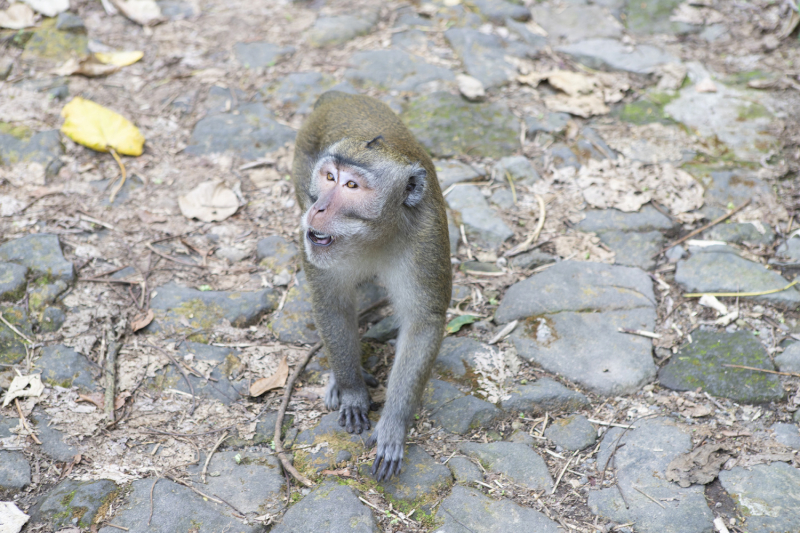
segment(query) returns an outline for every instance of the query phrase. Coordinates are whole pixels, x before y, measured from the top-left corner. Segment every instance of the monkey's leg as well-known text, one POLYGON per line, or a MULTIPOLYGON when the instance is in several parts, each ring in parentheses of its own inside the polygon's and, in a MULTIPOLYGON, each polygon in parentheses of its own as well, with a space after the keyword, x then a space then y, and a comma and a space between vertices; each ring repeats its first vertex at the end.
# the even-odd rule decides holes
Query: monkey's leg
POLYGON ((421 398, 441 342, 443 322, 439 316, 419 317, 407 327, 401 327, 394 363, 389 379, 388 388, 382 414, 374 432, 367 443, 369 447, 377 442, 377 452, 372 468, 372 473, 378 481, 399 474, 403 459, 405 438, 421 398))

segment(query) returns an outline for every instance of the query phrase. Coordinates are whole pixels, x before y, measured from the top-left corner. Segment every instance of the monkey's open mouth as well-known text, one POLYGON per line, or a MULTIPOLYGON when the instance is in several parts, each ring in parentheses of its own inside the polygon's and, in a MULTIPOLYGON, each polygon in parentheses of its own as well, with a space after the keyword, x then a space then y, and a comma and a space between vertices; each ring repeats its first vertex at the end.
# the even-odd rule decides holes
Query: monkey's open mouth
POLYGON ((315 231, 316 230, 309 229, 307 233, 308 239, 314 244, 320 246, 327 246, 331 244, 334 238, 330 235, 315 231))

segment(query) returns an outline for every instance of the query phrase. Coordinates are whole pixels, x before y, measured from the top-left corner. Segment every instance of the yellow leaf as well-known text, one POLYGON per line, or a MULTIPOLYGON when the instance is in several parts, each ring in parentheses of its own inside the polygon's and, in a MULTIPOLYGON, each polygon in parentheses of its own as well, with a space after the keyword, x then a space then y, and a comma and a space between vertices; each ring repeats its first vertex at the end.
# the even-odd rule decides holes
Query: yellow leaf
POLYGON ((125 51, 121 52, 115 52, 109 53, 97 52, 93 55, 99 62, 120 67, 128 66, 137 62, 143 57, 144 53, 141 51, 125 51))
POLYGON ((94 102, 77 97, 64 106, 61 113, 65 120, 60 130, 75 142, 101 152, 107 152, 112 148, 119 154, 138 156, 142 154, 145 139, 136 126, 120 115, 94 102))

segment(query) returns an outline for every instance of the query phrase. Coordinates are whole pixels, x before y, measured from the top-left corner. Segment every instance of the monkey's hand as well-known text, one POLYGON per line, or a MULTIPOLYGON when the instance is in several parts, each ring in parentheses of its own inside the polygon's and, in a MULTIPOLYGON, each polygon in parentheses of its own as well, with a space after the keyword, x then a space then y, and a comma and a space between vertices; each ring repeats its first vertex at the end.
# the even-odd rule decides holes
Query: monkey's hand
POLYGON ((404 444, 406 432, 402 424, 394 423, 382 417, 372 435, 366 442, 366 446, 370 447, 377 443, 377 452, 371 471, 377 481, 389 480, 393 475, 399 475, 402 465, 402 461, 404 454, 404 444))

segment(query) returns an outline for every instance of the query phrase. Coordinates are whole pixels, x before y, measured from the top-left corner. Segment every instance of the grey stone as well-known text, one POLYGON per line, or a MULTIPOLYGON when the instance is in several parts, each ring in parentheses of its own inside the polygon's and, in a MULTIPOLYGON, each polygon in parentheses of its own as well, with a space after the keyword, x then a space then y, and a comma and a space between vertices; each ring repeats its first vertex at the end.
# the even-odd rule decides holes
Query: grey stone
POLYGON ((224 113, 231 111, 237 111, 238 103, 248 101, 248 94, 236 88, 232 87, 225 88, 218 85, 213 85, 210 89, 206 98, 203 103, 203 106, 206 110, 208 115, 224 113))
MULTIPOLYGON (((427 512, 430 508, 430 501, 435 494, 445 489, 451 484, 453 477, 449 469, 429 455, 421 446, 413 444, 406 447, 401 474, 379 484, 383 489, 384 493, 390 500, 407 502, 415 506, 419 506, 427 512)), ((369 470, 370 465, 364 464, 362 470, 365 476, 369 470)))
POLYGON ((529 186, 541 178, 540 176, 529 160, 523 156, 511 156, 500 159, 494 166, 492 170, 492 176, 495 181, 506 182, 509 174, 514 182, 519 182, 529 186))
POLYGON ((595 444, 597 437, 597 431, 584 415, 575 415, 553 421, 545 431, 545 436, 558 446, 567 450, 572 451, 581 450, 595 444))
POLYGON ((615 39, 601 38, 595 38, 557 47, 556 50, 572 57, 581 63, 591 68, 630 72, 638 74, 648 74, 654 72, 657 67, 669 63, 680 63, 679 59, 652 45, 640 44, 632 48, 615 39))
POLYGON ((764 199, 771 203, 775 203, 776 200, 769 184, 755 176, 751 171, 736 169, 728 171, 714 171, 703 177, 702 181, 705 188, 705 205, 701 210, 708 218, 712 219, 724 214, 731 205, 737 206, 748 200, 757 201, 764 199))
POLYGON ((378 342, 384 342, 397 337, 400 327, 399 321, 395 315, 389 315, 376 324, 369 328, 363 337, 364 339, 371 340, 378 342))
POLYGON ((556 262, 556 257, 546 253, 535 250, 516 255, 511 260, 512 267, 520 269, 534 269, 544 265, 556 262))
POLYGON ((475 457, 483 464, 486 469, 502 474, 514 482, 531 490, 548 490, 552 488, 553 482, 544 460, 528 445, 520 443, 504 442, 482 443, 466 442, 459 445, 459 451, 471 457, 475 457))
POLYGON ((617 154, 593 128, 586 126, 581 131, 577 145, 581 153, 585 153, 589 154, 586 158, 590 157, 597 160, 610 159, 617 159, 617 154))
POLYGON ((431 17, 433 21, 441 27, 453 27, 460 28, 464 27, 475 28, 479 27, 483 22, 480 16, 467 8, 463 4, 450 7, 446 6, 441 7, 437 10, 436 14, 431 17))
POLYGON ((582 166, 576 154, 565 144, 559 142, 551 145, 547 152, 555 167, 559 169, 572 166, 571 167, 578 169, 582 166))
MULTIPOLYGON (((189 488, 165 479, 160 479, 154 484, 152 479, 142 479, 132 482, 130 493, 113 518, 113 523, 118 526, 126 527, 130 533, 147 533, 155 531, 193 531, 199 533, 217 533, 221 531, 229 531, 239 533, 259 533, 263 531, 263 525, 245 525, 237 519, 229 516, 230 508, 224 505, 211 502, 196 494, 189 488)), ((109 526, 100 528, 99 533, 118 533, 120 529, 109 526)))
POLYGON ((505 105, 497 103, 469 103, 459 96, 443 92, 439 92, 429 95, 421 96, 411 101, 401 117, 420 143, 424 146, 436 157, 449 157, 468 153, 477 157, 501 157, 517 150, 519 146, 517 119, 505 105))
POLYGON ((56 175, 62 164, 59 158, 64 152, 59 130, 47 130, 49 131, 38 132, 29 137, 23 137, 19 138, 11 134, 5 133, 0 133, 0 163, 7 166, 22 162, 35 162, 45 166, 46 178, 51 178, 56 175))
POLYGON ((31 515, 31 523, 44 522, 55 528, 78 526, 82 528, 89 528, 96 523, 96 519, 103 518, 97 514, 117 489, 116 483, 109 480, 100 480, 84 482, 67 479, 60 483, 39 502, 35 506, 31 515))
POLYGON ((175 1, 171 0, 157 0, 157 4, 161 11, 162 15, 170 20, 181 20, 191 18, 196 14, 192 4, 188 2, 175 1))
POLYGON ((687 253, 685 249, 681 245, 677 245, 670 248, 665 252, 665 256, 669 263, 676 263, 685 257, 686 257, 687 253))
POLYGON ((478 481, 483 481, 483 475, 479 467, 472 461, 465 457, 453 457, 446 463, 457 483, 469 484, 478 481))
POLYGON ((453 184, 477 180, 483 175, 473 167, 454 159, 448 160, 438 160, 434 161, 438 179, 442 190, 445 190, 453 184))
POLYGON ((0 261, 16 263, 28 268, 34 279, 45 277, 52 281, 59 280, 69 283, 73 281, 75 275, 72 263, 65 259, 57 236, 50 234, 33 234, 12 240, 0 245, 0 261))
POLYGON ((785 348, 783 352, 775 357, 774 361, 780 372, 800 372, 800 343, 794 343, 785 348))
MULTIPOLYGON (((699 250, 693 250, 691 258, 677 262, 675 280, 688 292, 738 292, 742 290, 757 292, 783 288, 789 283, 777 272, 768 270, 760 264, 744 259, 728 248, 709 247, 699 250)), ((785 309, 796 309, 800 303, 800 293, 792 287, 786 290, 773 294, 745 298, 769 303, 785 309)))
POLYGON ((30 484, 31 480, 31 471, 30 466, 22 452, 0 450, 0 490, 14 491, 19 490, 30 484))
POLYGON ((511 209, 515 205, 514 200, 514 196, 511 191, 505 188, 499 188, 494 191, 489 199, 491 203, 497 206, 502 209, 511 209))
POLYGON ((73 460, 74 456, 81 452, 78 448, 67 443, 65 434, 54 427, 50 425, 50 418, 45 412, 38 407, 32 413, 31 418, 35 425, 38 437, 42 443, 40 450, 59 462, 69 462, 73 460))
POLYGON ((299 445, 308 448, 313 447, 316 451, 298 448, 296 452, 295 461, 305 465, 319 473, 325 469, 333 469, 337 467, 340 452, 344 450, 356 456, 363 454, 365 450, 365 443, 371 434, 374 428, 360 434, 348 434, 343 427, 339 425, 339 412, 331 412, 321 417, 319 424, 314 427, 300 432, 295 439, 295 448, 299 445))
POLYGON ((505 241, 514 236, 513 232, 490 206, 478 187, 473 185, 463 185, 455 188, 447 195, 446 200, 450 208, 459 213, 466 232, 470 242, 489 248, 496 249, 505 241))
POLYGON ((505 26, 519 37, 532 48, 527 54, 529 56, 533 56, 547 46, 547 39, 543 36, 534 33, 523 23, 506 17, 505 26))
POLYGON ((362 12, 328 17, 319 17, 307 33, 306 40, 312 47, 319 47, 341 44, 361 35, 367 34, 374 28, 378 21, 378 10, 366 10, 362 12))
POLYGON ((241 261, 248 257, 251 252, 247 250, 243 250, 239 248, 222 244, 217 247, 214 251, 214 256, 225 259, 231 263, 236 263, 241 261))
POLYGON ((795 450, 800 450, 800 431, 796 424, 782 423, 775 423, 769 429, 774 432, 774 439, 778 442, 795 450))
POLYGON ((310 289, 303 270, 297 273, 295 285, 289 289, 284 307, 274 315, 269 327, 275 336, 283 342, 311 344, 318 342, 320 338, 317 332, 312 312, 312 305, 310 289))
POLYGON ((44 346, 41 357, 36 361, 35 366, 42 371, 42 380, 46 383, 66 388, 73 387, 92 390, 96 387, 92 375, 92 367, 84 356, 78 353, 73 349, 63 345, 44 346))
POLYGON ((271 532, 276 533, 325 532, 336 533, 377 533, 381 531, 369 508, 360 501, 356 490, 348 486, 339 484, 334 480, 327 480, 318 486, 309 494, 288 510, 271 532))
POLYGON ((584 394, 571 390, 550 378, 541 378, 528 385, 517 385, 512 390, 509 398, 501 401, 501 407, 508 412, 522 412, 528 414, 541 414, 547 412, 554 414, 562 412, 570 412, 589 407, 590 403, 588 398, 584 394))
POLYGON ((774 367, 764 348, 751 332, 742 330, 731 333, 697 330, 692 333, 692 342, 682 347, 659 372, 659 380, 662 386, 675 390, 692 390, 700 388, 715 396, 726 397, 738 402, 760 403, 783 399, 785 393, 777 375, 761 372, 725 367, 729 364, 747 366, 774 371, 774 367))
MULTIPOLYGON (((109 201, 107 192, 111 183, 111 179, 94 181, 88 183, 97 193, 99 197, 99 205, 103 207, 118 206, 125 204, 130 197, 132 192, 139 190, 144 184, 136 174, 130 174, 127 178, 120 190, 114 199, 113 203, 109 201)), ((155 245, 157 250, 160 245, 155 245)))
POLYGON ((601 6, 597 5, 586 5, 576 2, 556 6, 545 4, 537 4, 531 8, 533 18, 541 27, 547 31, 549 40, 554 43, 563 42, 573 42, 595 38, 618 38, 622 36, 622 25, 601 6))
MULTIPOLYGON (((254 434, 252 439, 246 440, 233 435, 225 441, 225 445, 236 448, 237 447, 249 446, 261 444, 269 444, 273 441, 274 437, 275 424, 277 419, 277 411, 268 411, 263 413, 258 417, 254 434)), ((284 418, 282 426, 282 436, 286 434, 288 430, 292 429, 294 419, 294 415, 286 414, 284 418)), ((284 444, 287 449, 291 447, 291 443, 285 442, 284 444)))
POLYGON ((64 281, 59 279, 52 283, 43 284, 39 283, 30 286, 28 290, 28 298, 29 310, 31 314, 36 314, 45 307, 55 302, 58 297, 68 289, 68 284, 64 281))
POLYGON ((298 250, 296 245, 286 240, 281 236, 273 235, 257 241, 256 260, 259 266, 278 272, 286 268, 292 267, 298 255, 298 250))
POLYGON ((659 231, 641 232, 612 231, 603 232, 599 234, 600 240, 615 253, 615 263, 620 265, 638 267, 644 270, 652 270, 656 264, 656 256, 663 246, 665 241, 663 236, 659 231))
POLYGON ((670 20, 675 9, 681 4, 681 0, 653 0, 646 2, 640 2, 636 0, 628 0, 626 7, 626 16, 625 20, 627 29, 633 34, 683 34, 696 31, 699 27, 681 22, 674 22, 670 20))
MULTIPOLYGON (((248 292, 228 291, 204 291, 180 286, 172 282, 157 288, 156 294, 151 301, 151 308, 154 312, 155 319, 147 329, 154 331, 168 331, 172 328, 184 330, 211 329, 225 318, 235 327, 245 327, 258 323, 261 317, 275 309, 279 299, 277 292, 271 289, 248 292)), ((202 332, 205 336, 209 332, 202 332)))
POLYGON ((444 499, 437 513, 437 519, 444 523, 436 529, 437 533, 517 533, 523 531, 534 531, 538 533, 557 533, 561 530, 556 523, 535 510, 520 505, 507 499, 495 500, 483 495, 480 491, 462 486, 456 486, 448 497, 444 499))
POLYGON ((795 237, 787 240, 778 246, 776 250, 776 255, 794 262, 800 262, 800 237, 795 237))
POLYGON ((800 485, 800 471, 785 463, 775 462, 770 465, 761 464, 753 466, 748 470, 741 467, 736 467, 729 471, 721 471, 719 477, 721 484, 734 500, 741 515, 745 517, 745 530, 749 533, 792 533, 797 531, 797 527, 800 522, 800 497, 796 488, 800 485))
MULTIPOLYGON (((214 494, 232 505, 243 513, 275 514, 285 509, 285 480, 279 460, 273 454, 263 451, 241 450, 216 452, 209 463, 204 487, 210 494, 214 494)), ((202 480, 201 474, 205 460, 203 455, 200 463, 189 468, 189 475, 199 484, 202 480)))
POLYGON ((234 53, 238 62, 243 66, 247 68, 261 68, 273 66, 292 55, 295 51, 295 48, 291 46, 282 47, 268 42, 251 42, 249 43, 236 43, 234 46, 234 53))
POLYGON ((455 27, 448 29, 445 33, 445 38, 461 60, 467 73, 481 82, 486 89, 495 88, 506 84, 516 78, 517 70, 513 63, 507 60, 505 56, 524 57, 535 55, 538 49, 520 41, 508 41, 497 35, 491 34, 485 34, 473 29, 455 27))
POLYGON ((334 90, 354 94, 358 91, 347 82, 337 83, 332 76, 317 72, 298 72, 290 74, 273 84, 262 88, 261 92, 267 97, 272 99, 277 105, 300 114, 306 114, 311 112, 316 101, 323 93, 329 90, 334 90))
POLYGON ((73 13, 63 12, 58 14, 56 21, 56 30, 78 33, 86 33, 86 27, 82 19, 73 13))
POLYGON ((531 16, 531 12, 524 6, 502 0, 473 0, 473 4, 478 10, 482 16, 495 24, 502 25, 506 19, 510 19, 524 22, 530 20, 531 16))
POLYGON ((52 23, 29 29, 30 36, 24 44, 24 51, 19 57, 22 62, 37 65, 54 65, 59 64, 71 57, 84 57, 88 52, 88 37, 82 33, 76 33, 58 30, 52 23))
POLYGON ((407 91, 420 91, 430 87, 439 90, 445 89, 455 81, 455 75, 447 69, 427 63, 418 57, 403 51, 392 49, 356 52, 351 58, 350 63, 358 67, 346 70, 343 77, 358 87, 376 87, 384 90, 407 91))
POLYGON ((39 329, 43 332, 54 332, 61 328, 66 320, 66 315, 63 310, 57 307, 47 307, 42 314, 39 323, 39 329))
POLYGON ((296 134, 292 128, 276 122, 272 113, 263 103, 241 104, 236 110, 238 114, 229 113, 215 114, 203 118, 195 125, 189 144, 184 152, 191 155, 203 155, 229 151, 244 159, 257 159, 282 147, 285 143, 294 141, 296 134))
POLYGON ((490 350, 488 346, 474 339, 467 337, 446 337, 442 342, 440 350, 434 364, 434 369, 441 374, 450 377, 458 379, 463 378, 474 365, 476 354, 490 350))
POLYGON ((699 37, 709 42, 726 41, 731 38, 727 27, 723 24, 714 24, 703 27, 705 28, 700 32, 699 37))
POLYGON ((12 263, 0 263, 0 301, 6 301, 15 302, 25 295, 27 267, 12 263))
POLYGON ((10 429, 18 427, 18 423, 19 419, 13 419, 9 417, 4 417, 0 416, 0 439, 4 439, 13 435, 10 429))
POLYGON ((564 132, 571 117, 568 113, 559 113, 546 112, 538 116, 529 116, 525 117, 526 131, 527 136, 532 137, 538 132, 559 134, 564 132))
POLYGON ((671 231, 677 229, 678 225, 650 205, 645 205, 637 212, 626 213, 616 209, 594 210, 587 210, 585 218, 577 224, 577 229, 587 232, 626 231, 646 232, 657 231, 671 231))
POLYGON ((771 245, 775 239, 775 234, 773 230, 769 225, 765 223, 761 225, 765 231, 765 234, 760 233, 755 225, 750 223, 726 223, 719 224, 702 233, 703 238, 710 240, 717 240, 732 243, 736 243, 740 244, 745 242, 758 245, 771 245))
POLYGON ((635 523, 637 533, 712 533, 714 516, 707 506, 703 487, 699 485, 683 488, 665 480, 665 473, 668 465, 673 459, 692 450, 692 439, 667 418, 636 420, 634 431, 629 431, 621 437, 622 429, 613 428, 604 434, 596 465, 605 465, 616 445, 616 451, 608 467, 616 470, 617 486, 589 492, 588 505, 593 513, 618 523, 635 523), (661 506, 655 505, 649 496, 661 501, 661 506), (624 494, 624 501, 620 494, 621 490, 624 494))
POLYGON ((156 373, 155 377, 148 381, 156 390, 174 389, 205 398, 215 399, 227 405, 235 402, 247 394, 247 383, 239 379, 234 379, 232 375, 241 373, 242 362, 239 351, 228 347, 214 346, 185 340, 173 355, 178 360, 184 360, 187 356, 192 355, 192 360, 212 369, 209 375, 213 380, 206 379, 192 374, 188 374, 188 380, 192 386, 191 390, 184 379, 182 373, 172 365, 168 365, 162 370, 156 373))
MULTIPOLYGON (((26 349, 24 344, 19 335, 4 324, 0 324, 0 363, 7 364, 16 364, 26 356, 26 349)), ((26 309, 21 306, 9 306, 7 307, 0 307, 0 311, 5 319, 17 329, 25 334, 30 338, 33 334, 31 324, 26 309)))
POLYGON ((497 407, 485 401, 468 394, 464 394, 451 384, 440 380, 432 379, 428 384, 423 395, 423 405, 430 413, 431 420, 451 432, 461 435, 475 429, 489 424, 503 414, 497 407))

